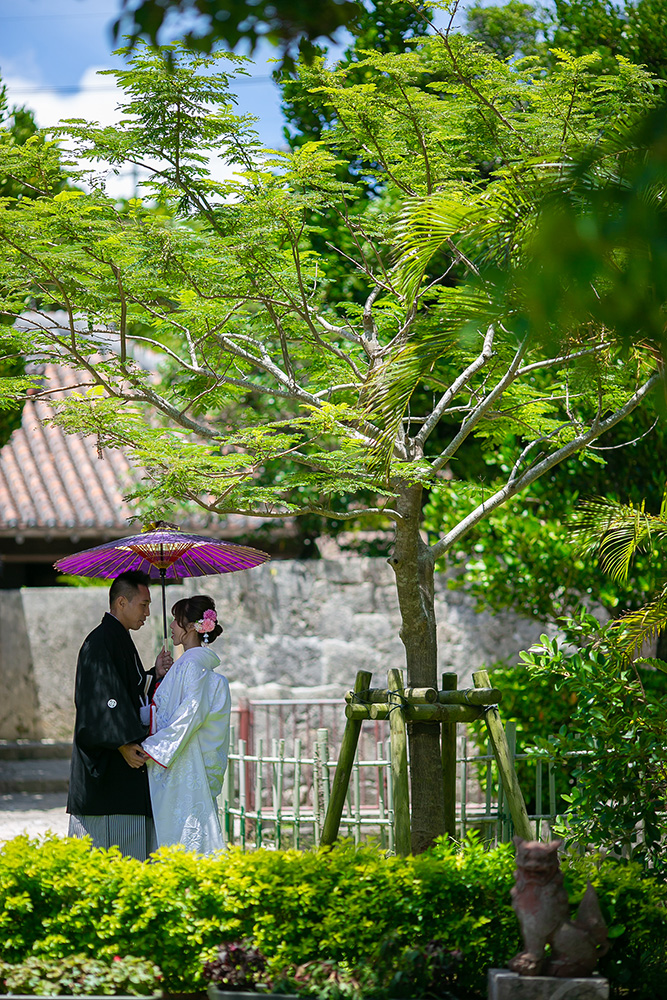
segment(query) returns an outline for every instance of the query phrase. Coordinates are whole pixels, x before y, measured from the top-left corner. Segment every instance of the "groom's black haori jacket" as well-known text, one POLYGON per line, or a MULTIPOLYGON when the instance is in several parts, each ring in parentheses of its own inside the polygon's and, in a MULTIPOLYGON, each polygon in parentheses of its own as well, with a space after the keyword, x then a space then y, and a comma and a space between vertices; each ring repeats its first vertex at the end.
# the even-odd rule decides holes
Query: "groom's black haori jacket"
POLYGON ((145 671, 129 633, 117 619, 106 612, 100 625, 91 632, 83 643, 78 658, 75 687, 76 718, 67 811, 76 815, 102 815, 125 814, 152 816, 146 767, 134 769, 127 764, 118 749, 123 744, 142 741, 149 731, 140 721, 141 696, 145 691, 150 699, 154 686, 154 677, 145 671))

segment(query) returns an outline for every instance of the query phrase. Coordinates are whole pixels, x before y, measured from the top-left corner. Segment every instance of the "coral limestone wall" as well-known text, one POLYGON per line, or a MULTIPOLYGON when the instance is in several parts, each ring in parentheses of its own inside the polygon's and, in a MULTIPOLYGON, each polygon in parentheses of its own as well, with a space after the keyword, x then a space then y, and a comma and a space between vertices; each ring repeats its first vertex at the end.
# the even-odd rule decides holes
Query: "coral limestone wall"
MULTIPOLYGON (((352 685, 357 669, 371 669, 379 686, 388 668, 404 666, 403 648, 398 633, 400 623, 393 572, 384 559, 352 558, 331 560, 276 561, 247 572, 195 580, 167 588, 168 609, 180 597, 199 592, 213 596, 225 631, 214 646, 236 697, 304 697, 304 689, 315 697, 338 697, 352 685)), ((108 606, 106 587, 40 588, 0 592, 0 738, 71 738, 73 719, 73 683, 77 651, 84 637, 98 622, 108 606)), ((541 627, 507 614, 496 616, 477 614, 464 595, 447 590, 445 577, 438 576, 436 586, 440 669, 456 671, 464 684, 475 669, 512 656, 535 640, 541 627)), ((132 633, 146 667, 151 663, 161 643, 161 589, 153 587, 152 617, 142 630, 132 633)))

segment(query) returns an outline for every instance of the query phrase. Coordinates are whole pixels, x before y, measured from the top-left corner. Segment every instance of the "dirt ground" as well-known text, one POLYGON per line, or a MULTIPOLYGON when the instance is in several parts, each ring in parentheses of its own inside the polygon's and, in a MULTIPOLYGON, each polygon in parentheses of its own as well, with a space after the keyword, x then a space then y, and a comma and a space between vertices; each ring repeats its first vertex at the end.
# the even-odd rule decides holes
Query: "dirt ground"
POLYGON ((0 842, 25 833, 32 837, 43 835, 49 831, 61 836, 66 836, 69 818, 65 811, 66 800, 67 796, 65 792, 45 794, 10 794, 0 795, 0 842))

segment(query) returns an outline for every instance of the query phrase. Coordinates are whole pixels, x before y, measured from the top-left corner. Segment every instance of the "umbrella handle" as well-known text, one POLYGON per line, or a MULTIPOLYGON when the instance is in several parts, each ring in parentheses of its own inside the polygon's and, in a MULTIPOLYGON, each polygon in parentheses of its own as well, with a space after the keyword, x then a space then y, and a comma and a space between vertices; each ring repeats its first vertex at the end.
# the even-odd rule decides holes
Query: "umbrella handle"
POLYGON ((167 650, 167 629, 166 606, 166 569, 160 566, 160 575, 162 595, 162 607, 163 629, 163 648, 167 650))

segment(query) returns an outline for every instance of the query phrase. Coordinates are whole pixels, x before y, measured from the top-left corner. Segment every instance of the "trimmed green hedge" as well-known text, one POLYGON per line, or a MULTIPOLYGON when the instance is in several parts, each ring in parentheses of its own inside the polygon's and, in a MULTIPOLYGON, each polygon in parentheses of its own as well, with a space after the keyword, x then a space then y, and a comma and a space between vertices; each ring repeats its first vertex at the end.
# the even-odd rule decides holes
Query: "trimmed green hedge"
MULTIPOLYGON (((58 956, 86 953, 96 956, 132 955, 148 959, 161 966, 169 992, 187 992, 202 989, 201 955, 223 940, 251 936, 276 966, 326 959, 354 964, 372 960, 384 938, 391 934, 397 947, 423 944, 435 938, 464 955, 456 986, 462 992, 485 997, 487 967, 505 965, 520 946, 517 922, 509 904, 514 864, 513 851, 507 844, 489 852, 473 841, 459 851, 444 843, 418 858, 385 858, 376 848, 343 843, 330 850, 307 852, 262 850, 246 854, 233 850, 219 858, 199 857, 178 849, 162 849, 153 863, 142 864, 113 851, 90 850, 85 841, 50 838, 40 842, 21 837, 6 843, 0 852, 0 939, 4 941, 3 960, 16 963, 31 954, 58 956)), ((587 877, 592 877, 616 940, 603 968, 615 986, 632 986, 631 997, 652 1000, 667 976, 667 887, 642 877, 635 868, 604 862, 599 870, 586 860, 571 863, 566 874, 572 901, 583 896, 587 877)))

